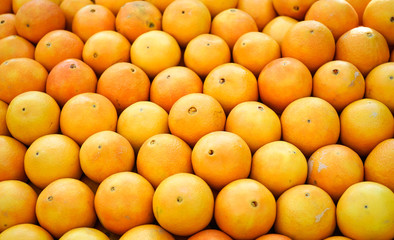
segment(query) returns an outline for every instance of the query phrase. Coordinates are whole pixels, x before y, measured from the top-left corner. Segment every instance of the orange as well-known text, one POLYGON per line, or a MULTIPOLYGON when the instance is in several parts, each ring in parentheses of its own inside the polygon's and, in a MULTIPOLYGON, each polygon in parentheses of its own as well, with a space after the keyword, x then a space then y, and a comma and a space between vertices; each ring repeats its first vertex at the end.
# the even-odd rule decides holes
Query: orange
POLYGON ((162 21, 162 30, 172 35, 183 49, 194 37, 196 37, 201 34, 206 34, 210 32, 211 22, 211 16, 209 10, 201 1, 197 0, 177 0, 170 3, 164 11, 162 21))
POLYGON ((69 99, 78 94, 88 92, 96 92, 97 78, 95 73, 91 67, 82 61, 78 59, 67 59, 62 61, 52 68, 48 75, 46 83, 46 93, 53 97, 62 108, 69 99))
POLYGON ((0 100, 4 101, 4 102, 9 104, 13 98, 20 94, 24 92, 31 91, 45 91, 45 86, 48 73, 47 71, 41 64, 34 60, 29 58, 13 58, 8 60, 7 60, 0 64, 0 77, 2 80, 0 83, 0 100))
POLYGON ((64 30, 55 30, 50 32, 43 36, 37 44, 35 50, 35 60, 39 62, 49 71, 56 65, 60 62, 69 58, 82 59, 82 52, 84 44, 80 38, 75 34, 71 32, 64 30))
POLYGON ((254 101, 247 101, 239 104, 232 109, 226 120, 225 130, 236 134, 243 138, 248 145, 252 153, 256 152, 260 147, 270 142, 280 140, 281 136, 281 124, 278 115, 268 107, 260 102, 254 101))
POLYGON ((365 181, 372 181, 383 184, 389 188, 393 191, 394 189, 394 180, 390 173, 393 168, 394 160, 393 162, 394 153, 393 155, 394 149, 394 139, 393 138, 382 141, 378 144, 368 155, 364 163, 365 175, 365 181))
POLYGON ((2 1, 2 3, 0 7, 0 13, 10 13, 12 10, 12 0, 6 0, 2 1))
POLYGON ((248 32, 259 31, 256 23, 252 16, 242 10, 233 8, 222 11, 213 18, 211 25, 211 33, 220 37, 224 39, 230 48, 231 50, 239 37, 248 32))
POLYGON ((175 0, 146 0, 146 1, 151 3, 157 7, 161 12, 162 13, 163 13, 165 9, 170 3, 174 1, 175 0))
POLYGON ((116 17, 115 26, 116 24, 116 30, 127 38, 131 42, 135 41, 136 38, 143 33, 153 30, 161 30, 162 16, 161 12, 156 6, 149 2, 145 1, 133 1, 127 3, 121 7, 116 17))
POLYGON ((146 72, 148 76, 152 79, 160 72, 165 69, 169 67, 175 66, 179 64, 181 57, 181 51, 179 46, 177 42, 174 37, 164 31, 154 30, 142 34, 134 41, 131 47, 130 54, 131 62, 139 67, 146 72))
POLYGON ((225 63, 214 68, 207 76, 204 81, 203 88, 203 93, 211 96, 215 98, 222 106, 227 115, 234 107, 240 103, 248 101, 258 101, 258 88, 257 79, 250 70, 243 66, 239 64, 235 63, 225 63))
POLYGON ((114 15, 116 16, 121 8, 122 7, 126 4, 126 3, 136 1, 134 0, 95 0, 95 4, 104 6, 106 7, 113 12, 114 15))
POLYGON ((113 174, 104 180, 99 186, 96 193, 94 202, 97 215, 103 226, 110 231, 116 234, 121 235, 133 227, 144 224, 152 223, 154 219, 152 208, 152 201, 154 190, 151 184, 146 179, 134 172, 122 172, 113 174), (132 198, 132 204, 129 203, 132 198))
POLYGON ((356 152, 346 146, 337 144, 333 144, 322 147, 315 151, 308 160, 308 175, 307 184, 313 184, 321 188, 327 192, 336 203, 345 190, 352 185, 356 183, 364 180, 364 167, 361 159, 356 152))
POLYGON ((27 149, 25 145, 13 138, 8 136, 0 136, 0 160, 1 158, 0 165, 0 181, 11 180, 15 180, 26 181, 27 179, 24 168, 24 157, 27 149))
POLYGON ((145 224, 143 225, 137 226, 129 230, 124 234, 123 234, 119 240, 137 240, 141 239, 148 240, 175 240, 175 238, 169 233, 161 227, 157 225, 151 224, 145 224))
POLYGON ((207 184, 199 177, 190 173, 177 173, 163 180, 157 188, 153 196, 153 213, 159 225, 172 234, 182 236, 189 236, 205 228, 210 222, 213 216, 214 202, 214 198, 211 190, 207 184))
POLYGON ((280 58, 281 52, 279 44, 270 36, 264 33, 258 32, 248 32, 239 37, 234 46, 232 54, 234 62, 244 66, 251 71, 254 75, 258 76, 264 67, 270 62, 275 59, 280 58))
POLYGON ((100 231, 94 228, 86 227, 78 227, 80 228, 75 228, 70 230, 63 235, 59 240, 76 240, 80 239, 91 240, 109 240, 109 238, 107 235, 100 231))
POLYGON ((342 35, 337 41, 336 46, 336 52, 335 59, 347 61, 355 65, 360 71, 364 77, 375 67, 379 65, 388 61, 390 56, 390 52, 386 41, 383 35, 374 29, 362 26, 360 26, 350 30, 342 35))
POLYGON ((344 236, 332 236, 324 239, 325 240, 351 240, 351 238, 348 238, 344 236))
POLYGON ((215 210, 214 214, 215 220, 219 228, 233 238, 238 239, 254 239, 266 233, 270 230, 274 223, 276 215, 276 204, 275 199, 271 192, 262 184, 252 179, 240 179, 232 182, 225 186, 219 193, 215 201, 215 210))
POLYGON ((237 8, 246 12, 253 17, 257 25, 259 31, 262 31, 265 26, 269 22, 277 16, 277 14, 273 6, 272 0, 238 0, 237 8))
POLYGON ((226 116, 222 107, 216 99, 206 94, 200 93, 192 93, 179 98, 174 104, 171 109, 168 116, 168 124, 170 132, 174 135, 179 137, 191 146, 194 146, 201 137, 211 132, 224 130, 226 118, 226 116))
POLYGON ((206 77, 211 70, 220 65, 225 63, 229 63, 231 59, 231 53, 229 48, 227 44, 221 37, 211 34, 201 34, 190 41, 186 47, 184 53, 184 60, 185 66, 195 71, 198 75, 202 77, 206 77))
POLYGON ((214 17, 221 12, 228 9, 232 8, 236 8, 238 3, 238 0, 199 0, 202 2, 207 6, 209 10, 212 17, 214 17))
POLYGON ((98 75, 102 74, 104 71, 112 65, 119 62, 128 62, 130 59, 130 48, 131 46, 128 40, 121 34, 117 32, 113 31, 101 31, 91 36, 86 42, 83 48, 82 57, 84 62, 88 64, 98 75), (107 44, 110 42, 112 44, 107 44))
POLYGON ((148 101, 140 101, 131 105, 124 110, 119 116, 117 127, 117 132, 123 136, 129 141, 133 148, 135 153, 138 153, 139 149, 147 139, 157 134, 169 132, 168 121, 168 113, 162 108, 158 105, 152 102, 148 101))
POLYGON ((193 149, 191 158, 193 169, 195 174, 200 177, 212 188, 216 190, 220 190, 226 185, 235 180, 248 177, 250 171, 252 158, 250 149, 245 141, 239 136, 234 133, 223 131, 216 131, 207 134, 198 140, 193 149))
POLYGON ((27 40, 17 35, 11 35, 0 39, 0 63, 13 58, 29 58, 34 59, 35 46, 27 40))
POLYGON ((70 137, 80 145, 90 136, 97 132, 108 130, 115 131, 117 122, 117 114, 114 105, 105 97, 96 93, 81 93, 69 99, 63 107, 60 116, 60 127, 63 134, 70 137))
POLYGON ((104 228, 100 222, 101 221, 97 221, 95 226, 95 230, 96 229, 102 232, 108 237, 109 237, 110 240, 119 240, 120 236, 104 228))
POLYGON ((98 81, 97 86, 97 90, 96 92, 108 98, 113 103, 116 108, 118 113, 120 113, 129 106, 134 103, 140 101, 147 101, 149 98, 150 85, 151 85, 149 78, 143 70, 135 65, 128 62, 119 62, 121 63, 116 63, 108 67, 101 75, 98 81))
POLYGON ((225 233, 219 230, 215 229, 206 229, 194 234, 187 239, 190 240, 202 240, 206 239, 217 240, 231 240, 231 238, 225 233))
POLYGON ((15 14, 9 13, 3 13, 5 14, 0 14, 0 39, 11 35, 15 35, 17 34, 15 26, 15 14))
POLYGON ((78 11, 78 10, 87 5, 93 4, 94 3, 90 0, 62 0, 60 6, 65 16, 66 22, 66 29, 71 31, 72 29, 72 23, 75 15, 78 11))
POLYGON ((383 185, 375 182, 365 181, 366 182, 357 183, 349 187, 344 193, 337 203, 337 223, 340 231, 346 236, 353 239, 392 239, 394 236, 394 194, 390 189, 383 185))
POLYGON ((306 13, 305 20, 314 20, 318 21, 322 23, 330 29, 336 41, 343 33, 344 33, 353 28, 358 27, 359 24, 358 15, 354 8, 349 3, 344 0, 321 0, 314 2, 306 13))
POLYGON ((288 30, 298 22, 298 21, 290 17, 286 16, 277 16, 267 23, 263 29, 262 32, 269 35, 270 36, 278 42, 279 46, 283 45, 282 44, 283 39, 288 30))
POLYGON ((188 94, 193 93, 202 93, 203 85, 202 81, 198 75, 192 70, 188 68, 181 66, 174 66, 166 69, 157 74, 153 80, 150 89, 150 101, 154 102, 160 106, 165 110, 169 112, 173 104, 181 97, 188 94))
MULTIPOLYGON (((12 8, 14 13, 17 13, 20 7, 31 0, 11 0, 12 2, 12 8)), ((49 0, 52 2, 58 5, 60 5, 61 1, 64 1, 62 0, 49 0)))
POLYGON ((43 240, 53 240, 52 236, 44 229, 36 224, 26 223, 27 224, 22 224, 14 225, 14 226, 7 229, 1 233, 0 234, 0 240, 17 240, 21 239, 28 240, 34 240, 38 239, 43 240))
POLYGON ((325 63, 329 61, 333 60, 335 52, 335 40, 329 28, 324 25, 324 24, 314 20, 306 20, 297 23, 287 31, 282 41, 282 57, 292 57, 297 59, 304 63, 312 73, 325 63))
POLYGON ((38 196, 36 207, 36 213, 39 224, 56 238, 59 239, 64 234, 70 230, 79 227, 93 227, 96 221, 96 217, 94 207, 94 194, 87 185, 77 179, 67 178, 62 178, 50 183, 38 196))
POLYGON ((96 4, 88 4, 78 10, 74 15, 72 23, 72 31, 77 35, 85 42, 94 34, 103 31, 111 31, 115 30, 115 16, 109 9, 104 6, 96 4))
POLYGON ((366 7, 371 0, 345 0, 350 3, 356 11, 358 15, 359 23, 359 25, 363 25, 363 14, 366 7))
POLYGON ((44 0, 31 0, 21 6, 19 10, 17 11, 16 16, 15 26, 18 34, 19 35, 34 43, 38 43, 39 40, 47 33, 51 31, 65 28, 65 17, 60 7, 55 3, 50 1, 44 0))
POLYGON ((259 96, 262 102, 279 114, 292 102, 297 99, 310 96, 312 92, 312 75, 306 66, 300 61, 294 58, 285 57, 273 60, 264 67, 258 78, 258 82, 259 96))
POLYGON ((8 107, 6 117, 7 126, 12 136, 26 145, 30 145, 34 141, 40 137, 49 134, 57 133, 59 129, 59 122, 60 108, 54 99, 49 95, 43 92, 33 91, 28 91, 17 96, 11 101, 8 107))
POLYGON ((372 69, 365 79, 366 90, 365 97, 375 99, 383 103, 390 109, 393 114, 394 112, 394 100, 391 93, 394 91, 394 62, 389 62, 387 63, 383 63, 372 69))
POLYGON ((137 172, 148 180, 153 186, 155 188, 166 178, 174 174, 183 172, 187 173, 191 173, 193 172, 191 160, 192 150, 182 139, 170 134, 164 133, 155 135, 149 138, 144 142, 139 151, 137 157, 137 172))
POLYGON ((364 11, 363 18, 363 25, 371 28, 377 31, 383 35, 390 46, 394 46, 394 25, 393 27, 394 18, 393 14, 394 10, 394 0, 375 0, 370 2, 369 2, 364 11))
POLYGON ((312 95, 323 99, 330 103, 339 113, 342 109, 352 102, 363 98, 365 90, 365 81, 363 76, 357 68, 350 62, 339 60, 335 60, 323 64, 315 73, 313 77, 312 91, 312 95))
POLYGON ((382 141, 393 137, 394 129, 394 123, 393 116, 387 106, 377 100, 365 98, 364 99, 358 100, 346 106, 340 115, 341 129, 341 135, 340 137, 341 143, 351 148, 355 151, 362 157, 366 157, 373 148, 382 141))
POLYGON ((81 178, 79 179, 88 186, 93 192, 95 194, 99 185, 99 183, 95 182, 89 178, 84 174, 83 174, 81 178))
POLYGON ((6 180, 0 182, 0 195, 2 196, 0 199, 0 210, 2 214, 0 216, 0 233, 9 228, 16 225, 24 223, 36 223, 36 214, 35 208, 37 199, 37 195, 35 191, 27 184, 21 181, 17 180, 6 180))
POLYGON ((67 136, 59 134, 49 134, 39 138, 32 143, 26 151, 24 163, 26 174, 31 182, 36 186, 41 189, 45 188, 49 184, 54 181, 61 178, 72 178, 79 179, 82 174, 79 158, 79 153, 80 149, 77 143, 67 136))
POLYGON ((79 155, 82 170, 86 176, 94 181, 99 183, 114 173, 133 170, 134 164, 134 152, 132 147, 128 140, 118 133, 111 131, 101 131, 92 135, 82 144, 79 155))
POLYGON ((284 235, 280 234, 272 233, 270 233, 268 234, 263 235, 256 239, 257 240, 290 240, 292 239, 284 235))
POLYGON ((3 101, 0 100, 0 136, 2 135, 9 136, 10 134, 10 133, 7 126, 6 121, 6 113, 8 108, 8 104, 3 101))
POLYGON ((296 240, 299 239, 322 239, 331 236, 334 232, 336 225, 336 220, 335 215, 336 207, 330 196, 322 189, 313 185, 303 184, 291 188, 284 192, 277 200, 277 213, 274 228, 276 233, 282 234, 296 240))
POLYGON ((260 182, 270 190, 277 199, 283 192, 292 187, 297 185, 304 184, 307 178, 307 160, 300 150, 292 144, 284 141, 274 141, 264 145, 257 150, 253 156, 250 177, 251 178, 260 182))
POLYGON ((279 16, 280 15, 288 16, 290 17, 300 21, 305 19, 304 18, 306 13, 313 3, 317 1, 318 0, 272 0, 274 7, 279 16))
POLYGON ((324 100, 316 97, 305 97, 294 101, 286 107, 281 116, 282 132, 283 140, 291 143, 298 147, 307 157, 319 148, 327 145, 336 143, 338 141, 340 132, 340 121, 337 113, 333 106, 324 100))

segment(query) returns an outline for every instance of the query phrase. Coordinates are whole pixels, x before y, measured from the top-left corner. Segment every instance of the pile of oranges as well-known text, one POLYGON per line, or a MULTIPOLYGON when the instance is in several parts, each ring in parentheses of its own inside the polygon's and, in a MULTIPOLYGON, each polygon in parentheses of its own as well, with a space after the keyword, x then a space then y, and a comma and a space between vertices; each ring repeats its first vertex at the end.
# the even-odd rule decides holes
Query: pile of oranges
POLYGON ((94 0, 1 0, 0 7, 0 240, 24 239, 59 240, 206 239, 277 239, 394 239, 394 0, 94 0))

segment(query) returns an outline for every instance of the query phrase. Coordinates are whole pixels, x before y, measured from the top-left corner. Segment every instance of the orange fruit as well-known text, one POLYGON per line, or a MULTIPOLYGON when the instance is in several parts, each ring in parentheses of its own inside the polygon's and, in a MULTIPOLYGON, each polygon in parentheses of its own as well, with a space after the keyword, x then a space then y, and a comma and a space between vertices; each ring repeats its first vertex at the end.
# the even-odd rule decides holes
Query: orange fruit
POLYGON ((209 10, 212 17, 214 17, 221 12, 228 9, 237 7, 238 0, 199 0, 202 2, 207 6, 209 10))
POLYGON ((80 228, 75 228, 70 230, 63 235, 62 236, 59 240, 76 240, 80 239, 91 240, 109 240, 109 238, 107 235, 100 231, 94 228, 86 227, 78 227, 80 228))
POLYGON ((210 32, 211 22, 211 16, 209 10, 201 1, 197 0, 178 0, 170 3, 164 11, 162 21, 162 30, 170 34, 176 39, 180 46, 184 48, 193 38, 201 34, 206 34, 210 32))
POLYGON ((74 15, 72 23, 72 31, 77 35, 85 42, 94 34, 103 31, 115 31, 115 21, 116 19, 114 14, 106 7, 101 5, 95 4, 88 4, 78 10, 74 15))
POLYGON ((267 23, 263 29, 262 32, 269 35, 270 36, 278 42, 279 46, 283 45, 282 44, 283 39, 288 30, 298 22, 298 21, 290 17, 286 16, 277 16, 267 23))
POLYGON ((310 157, 308 161, 308 173, 307 184, 313 184, 321 188, 327 192, 336 203, 345 190, 352 185, 356 183, 364 180, 364 167, 361 159, 356 152, 346 146, 337 144, 333 144, 322 147, 315 151, 310 157))
POLYGON ((60 62, 52 68, 48 75, 46 83, 46 93, 53 97, 61 107, 72 97, 81 93, 90 92, 96 92, 97 78, 95 73, 91 67, 82 61, 78 59, 67 59, 60 62))
POLYGON ((8 13, 12 11, 12 0, 4 0, 3 2, 2 0, 2 5, 0 7, 0 13, 8 13))
POLYGON ((131 46, 130 54, 131 62, 139 67, 146 72, 148 76, 152 79, 160 72, 165 69, 169 67, 176 66, 180 62, 181 56, 181 51, 179 46, 177 42, 174 37, 164 31, 154 30, 142 34, 135 40, 131 46))
POLYGON ((53 238, 46 230, 39 226, 35 224, 27 223, 23 224, 21 224, 15 225, 11 227, 0 233, 0 240, 16 240, 20 239, 29 240, 34 240, 38 239, 43 240, 53 240, 53 238))
POLYGON ((149 94, 151 82, 146 74, 142 69, 135 65, 128 62, 119 62, 121 63, 116 63, 108 67, 101 75, 98 81, 97 86, 97 90, 96 92, 108 98, 113 103, 116 108, 118 113, 120 113, 129 106, 134 103, 140 101, 147 101, 149 98, 149 94))
POLYGON ((336 220, 335 215, 336 207, 330 196, 322 189, 316 186, 307 184, 295 186, 285 191, 277 200, 277 211, 276 220, 274 226, 275 232, 281 234, 285 235, 293 239, 322 239, 331 236, 334 232, 336 225, 336 220))
MULTIPOLYGON (((11 0, 12 2, 12 8, 14 13, 17 13, 20 7, 31 0, 11 0)), ((52 2, 58 5, 60 5, 60 2, 63 0, 49 0, 52 2)))
POLYGON ((45 34, 51 31, 65 28, 65 17, 60 7, 55 3, 50 1, 44 0, 31 0, 21 6, 19 10, 16 13, 15 25, 18 35, 22 36, 33 43, 37 43, 45 34))
POLYGON ((340 231, 346 236, 353 239, 392 239, 394 236, 394 194, 390 189, 383 185, 375 182, 366 181, 364 182, 356 183, 347 189, 337 203, 337 223, 340 231))
POLYGON ((258 76, 266 64, 270 62, 275 59, 280 58, 281 52, 279 44, 270 36, 264 33, 258 32, 248 32, 239 37, 234 45, 232 54, 234 62, 239 64, 245 67, 251 71, 254 75, 258 76))
POLYGON ((296 23, 292 28, 290 28, 283 38, 281 48, 282 46, 282 57, 292 57, 297 59, 304 63, 312 73, 325 63, 329 61, 333 60, 335 52, 335 40, 329 28, 317 21, 313 20, 307 20, 296 23))
POLYGON ((257 80, 253 73, 248 69, 240 64, 234 63, 225 63, 214 68, 207 76, 204 81, 203 88, 203 93, 211 96, 215 98, 222 106, 227 115, 234 107, 240 103, 248 101, 258 101, 258 87, 257 80))
POLYGON ((282 132, 282 137, 284 141, 288 141, 296 146, 308 157, 319 148, 326 145, 337 143, 340 132, 340 121, 337 113, 333 106, 326 101, 316 97, 305 97, 294 101, 286 107, 281 116, 282 132))
POLYGON ((260 182, 270 190, 277 199, 283 192, 292 187, 297 185, 304 184, 307 178, 307 160, 300 150, 293 144, 283 141, 274 141, 264 145, 257 150, 253 156, 250 175, 251 178, 260 182))
POLYGON ((344 236, 332 236, 324 239, 325 240, 351 240, 351 238, 348 238, 344 236))
POLYGON ((82 170, 86 176, 94 181, 99 183, 114 173, 133 170, 134 164, 134 152, 132 147, 128 140, 118 133, 111 131, 102 131, 94 134, 85 140, 81 147, 79 155, 82 170))
POLYGON ((202 93, 203 85, 202 81, 198 75, 192 70, 186 67, 180 66, 174 66, 166 69, 157 74, 153 80, 150 89, 150 101, 154 102, 160 106, 165 110, 169 112, 173 104, 181 97, 188 94, 193 93, 202 93))
POLYGON ((32 143, 27 150, 24 159, 24 165, 26 174, 31 182, 36 186, 41 189, 45 188, 49 184, 54 181, 61 178, 72 178, 79 179, 82 174, 79 157, 79 153, 80 149, 77 143, 67 136, 59 134, 49 134, 39 138, 32 143))
POLYGON ((393 116, 387 106, 377 100, 365 98, 364 99, 358 100, 346 106, 340 115, 341 131, 340 139, 342 144, 351 148, 362 157, 366 157, 374 147, 382 141, 393 137, 394 127, 394 123, 393 116))
POLYGON ((117 32, 113 31, 101 31, 91 36, 86 42, 83 48, 82 57, 84 62, 88 64, 97 74, 101 74, 108 68, 112 65, 119 62, 128 62, 130 58, 130 48, 131 46, 129 42, 124 36, 117 32), (107 45, 109 41, 111 44, 107 45))
POLYGON ((135 41, 136 38, 143 33, 153 30, 161 30, 162 16, 161 12, 156 6, 149 2, 145 1, 133 1, 125 4, 121 7, 116 17, 115 26, 116 24, 116 31, 123 35, 131 42, 135 41))
POLYGON ((117 132, 123 136, 129 141, 133 148, 135 153, 138 153, 139 149, 147 139, 157 134, 169 132, 168 121, 168 113, 162 108, 158 105, 152 102, 148 101, 140 101, 131 105, 124 110, 119 116, 117 127, 117 132))
POLYGON ((272 233, 270 233, 268 234, 263 235, 256 239, 257 240, 290 240, 292 239, 284 235, 280 234, 272 233))
POLYGON ((141 225, 134 227, 126 232, 127 233, 123 234, 119 240, 136 240, 140 239, 151 240, 175 240, 175 238, 169 233, 161 227, 157 225, 151 224, 143 224, 145 225, 141 225))
POLYGON ((83 174, 81 178, 79 179, 88 186, 93 192, 95 194, 99 185, 99 183, 95 182, 89 178, 84 174, 83 174))
POLYGON ((122 172, 113 174, 100 183, 95 196, 95 200, 94 202, 97 215, 103 226, 110 231, 116 234, 121 235, 133 227, 144 224, 152 223, 154 219, 152 209, 152 201, 154 190, 151 184, 139 174, 132 172, 122 172), (133 203, 131 205, 130 203, 131 198, 133 203))
POLYGON ((369 2, 364 11, 363 16, 363 25, 371 28, 377 31, 383 35, 390 46, 394 45, 394 25, 393 27, 394 18, 393 14, 394 10, 394 0, 375 0, 370 2, 369 2))
POLYGON ((187 239, 190 240, 202 240, 206 239, 217 240, 229 240, 233 239, 231 238, 225 233, 219 230, 215 229, 206 229, 194 234, 187 239))
POLYGON ((374 29, 362 26, 360 26, 350 30, 342 35, 337 41, 336 46, 336 52, 335 59, 347 61, 355 65, 360 71, 364 77, 375 67, 379 65, 388 61, 390 56, 388 45, 383 35, 374 29))
POLYGON ((216 99, 206 94, 200 93, 191 93, 180 98, 175 102, 170 111, 168 117, 168 124, 171 134, 179 137, 191 146, 194 146, 201 137, 211 132, 224 130, 226 116, 222 107, 216 99))
POLYGON ((4 102, 9 104, 13 98, 22 93, 29 91, 45 91, 45 86, 48 73, 47 71, 41 64, 34 60, 29 58, 14 58, 7 60, 0 64, 0 77, 2 80, 0 83, 0 100, 4 101, 4 102))
POLYGON ((0 199, 0 210, 2 214, 0 216, 0 233, 9 228, 16 225, 24 223, 36 223, 36 214, 35 208, 37 199, 37 195, 35 191, 26 183, 18 180, 5 180, 0 182, 0 195, 2 196, 0 199))
POLYGON ((45 68, 49 71, 56 65, 60 62, 69 58, 82 59, 82 52, 84 44, 80 38, 75 34, 71 32, 64 30, 55 30, 50 32, 43 36, 37 44, 35 50, 35 60, 42 64, 45 68))
POLYGON ((101 5, 106 7, 112 11, 115 16, 117 15, 119 11, 126 3, 136 1, 134 0, 114 0, 116 1, 110 0, 95 0, 95 4, 101 5))
POLYGON ((260 102, 254 101, 247 101, 239 104, 233 108, 227 117, 226 122, 225 130, 236 134, 243 138, 248 145, 252 153, 253 153, 262 146, 270 142, 278 140, 281 138, 281 124, 278 115, 272 110, 260 102))
POLYGON ((94 206, 94 194, 88 186, 79 180, 70 178, 61 178, 49 184, 38 196, 36 207, 36 213, 39 224, 55 237, 57 239, 70 230, 79 227, 93 227, 96 221, 96 216, 94 206))
POLYGON ((170 3, 174 1, 175 0, 146 0, 146 1, 151 3, 157 7, 161 12, 162 14, 166 8, 170 3))
POLYGON ((275 199, 271 192, 262 184, 252 179, 240 179, 232 182, 227 185, 219 192, 215 201, 215 210, 214 214, 215 220, 219 228, 233 238, 238 239, 254 239, 268 232, 274 224, 276 213, 276 204, 275 199))
POLYGON ((394 112, 394 100, 391 94, 394 90, 394 81, 393 83, 394 75, 394 62, 384 63, 379 65, 371 70, 367 76, 365 80, 365 97, 375 99, 383 103, 390 109, 393 114, 394 112))
POLYGON ((262 102, 279 114, 292 102, 297 99, 310 96, 312 91, 312 75, 306 66, 300 61, 294 58, 285 57, 273 60, 264 67, 258 78, 258 82, 259 96, 262 102))
POLYGON ((352 102, 363 98, 365 90, 365 81, 363 76, 357 68, 350 62, 339 60, 335 60, 323 64, 315 73, 313 77, 312 91, 312 95, 323 99, 330 103, 338 112, 341 112, 346 106, 352 102))
POLYGON ((239 136, 234 133, 223 131, 217 131, 206 134, 198 140, 193 149, 191 158, 193 169, 195 174, 200 177, 212 188, 216 190, 220 190, 226 185, 235 180, 248 177, 250 171, 252 158, 250 149, 245 141, 239 136))
POLYGON ((231 59, 231 53, 229 48, 227 44, 221 37, 211 34, 202 34, 190 40, 184 51, 184 60, 185 66, 195 71, 198 75, 202 77, 206 77, 211 70, 220 65, 225 63, 229 63, 231 59))
POLYGON ((9 13, 3 13, 5 14, 0 14, 0 39, 11 35, 15 35, 17 34, 15 26, 15 14, 9 13))
POLYGON ((358 15, 359 23, 359 25, 363 25, 363 14, 366 7, 371 0, 345 0, 350 3, 356 11, 358 15))
POLYGON ((149 138, 144 142, 139 151, 137 157, 137 172, 149 181, 153 186, 155 188, 166 178, 174 174, 183 172, 186 173, 191 173, 193 172, 191 160, 192 150, 182 139, 170 134, 164 133, 155 135, 149 138))
POLYGON ((378 144, 368 155, 364 163, 365 175, 365 181, 372 181, 383 184, 389 188, 393 191, 394 189, 394 181, 390 173, 393 168, 393 164, 394 140, 393 138, 382 141, 378 144))
POLYGON ((173 234, 181 236, 189 236, 205 228, 210 222, 213 216, 214 202, 214 198, 211 190, 207 184, 199 177, 190 173, 178 173, 164 179, 157 188, 153 196, 153 209, 154 215, 157 221, 164 229, 173 234))
POLYGON ((60 5, 59 5, 65 16, 66 22, 66 29, 71 31, 72 29, 72 23, 75 15, 78 11, 78 10, 87 5, 93 4, 94 3, 90 0, 62 0, 60 5))
POLYGON ((313 3, 307 12, 306 11, 305 20, 314 20, 318 21, 322 23, 330 29, 336 41, 342 34, 353 28, 358 27, 359 24, 358 15, 354 8, 349 3, 344 0, 321 0, 313 3))
POLYGON ((117 114, 114 105, 105 97, 96 93, 81 93, 69 99, 63 107, 60 116, 60 127, 63 134, 70 137, 80 145, 90 136, 97 132, 108 130, 115 131, 117 122, 117 114))
POLYGON ((25 172, 24 165, 24 157, 27 149, 25 145, 13 138, 8 136, 0 136, 0 157, 1 161, 0 168, 0 181, 11 180, 15 180, 26 181, 27 179, 25 172))
POLYGON ((29 58, 34 59, 35 46, 27 40, 17 35, 11 35, 0 39, 0 63, 2 63, 7 60, 14 58, 29 58))
POLYGON ((2 135, 9 136, 10 134, 10 133, 7 126, 6 121, 6 113, 8 108, 8 104, 3 101, 0 100, 0 136, 2 135))
POLYGON ((248 32, 257 32, 258 28, 256 23, 252 16, 242 10, 233 8, 222 11, 213 18, 211 25, 211 31, 210 33, 218 36, 224 39, 230 48, 231 50, 239 37, 248 32))
POLYGON ((276 17, 278 15, 277 14, 273 6, 272 0, 238 0, 237 8, 246 12, 253 17, 257 25, 259 31, 262 31, 266 24, 276 17))
POLYGON ((7 126, 12 136, 26 145, 30 145, 35 140, 44 135, 57 133, 59 129, 59 122, 60 108, 54 99, 49 95, 43 92, 33 91, 28 91, 17 96, 11 101, 8 107, 6 117, 7 126))
POLYGON ((279 16, 280 15, 288 16, 290 17, 300 21, 305 19, 304 18, 306 13, 313 3, 317 1, 318 0, 272 0, 274 7, 279 16))

